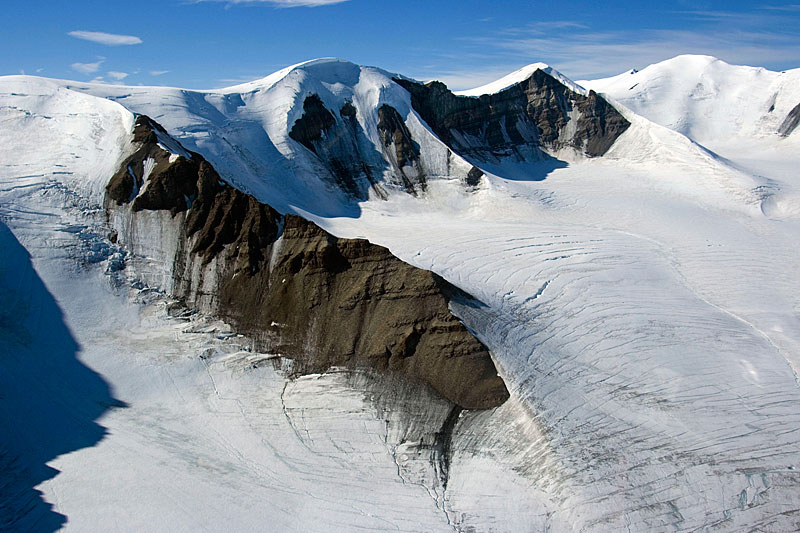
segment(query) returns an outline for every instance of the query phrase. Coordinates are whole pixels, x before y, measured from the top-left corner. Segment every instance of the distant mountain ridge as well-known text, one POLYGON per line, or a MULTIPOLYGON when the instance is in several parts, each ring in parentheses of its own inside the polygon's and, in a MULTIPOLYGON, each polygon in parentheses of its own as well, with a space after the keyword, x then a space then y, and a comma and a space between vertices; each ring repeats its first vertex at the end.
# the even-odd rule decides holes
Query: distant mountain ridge
POLYGON ((468 186, 478 185, 484 162, 490 170, 507 159, 516 163, 537 162, 547 158, 602 156, 626 128, 627 121, 598 95, 586 93, 547 66, 534 65, 527 76, 497 94, 474 99, 453 95, 441 83, 426 97, 420 92, 422 85, 373 67, 363 67, 340 59, 320 59, 299 64, 257 81, 217 91, 193 91, 169 88, 129 87, 42 80, 48 86, 87 93, 115 101, 131 111, 153 117, 187 148, 201 153, 233 184, 286 212, 301 199, 307 200, 301 208, 312 207, 320 214, 341 211, 347 202, 365 200, 372 194, 383 198, 394 189, 416 194, 424 191, 429 180, 459 178, 468 186))

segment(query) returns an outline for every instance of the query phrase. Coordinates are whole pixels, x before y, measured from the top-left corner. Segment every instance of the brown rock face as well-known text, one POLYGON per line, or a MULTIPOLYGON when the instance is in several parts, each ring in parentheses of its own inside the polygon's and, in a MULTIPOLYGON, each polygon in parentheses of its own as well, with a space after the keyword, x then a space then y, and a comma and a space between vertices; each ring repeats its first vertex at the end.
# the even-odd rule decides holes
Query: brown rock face
POLYGON ((379 121, 377 127, 382 139, 384 149, 393 148, 393 158, 407 192, 414 194, 418 188, 424 192, 427 184, 425 174, 421 166, 419 145, 414 141, 401 115, 391 106, 384 104, 378 109, 379 121))
POLYGON ((196 176, 197 190, 197 198, 188 212, 185 221, 185 234, 191 241, 190 255, 202 258, 203 263, 207 263, 220 254, 224 254, 224 262, 232 267, 232 274, 243 272, 254 272, 261 267, 266 259, 265 253, 277 238, 281 215, 268 205, 258 202, 254 197, 244 194, 221 181, 213 167, 204 160, 200 165, 196 176))
MULTIPOLYGON (((359 239, 339 239, 296 215, 282 216, 267 205, 221 181, 214 169, 198 155, 191 189, 194 199, 189 206, 182 197, 165 193, 157 197, 158 201, 144 204, 141 209, 167 209, 174 213, 187 211, 183 222, 184 244, 175 253, 174 296, 184 298, 191 307, 207 295, 198 294, 194 264, 208 265, 215 259, 216 293, 210 310, 256 341, 259 349, 293 358, 297 373, 320 373, 334 366, 367 366, 407 380, 428 385, 459 407, 470 409, 492 408, 503 403, 509 394, 485 348, 448 309, 451 298, 471 298, 432 272, 419 269, 397 259, 387 249, 359 239)), ((131 200, 113 198, 111 183, 107 195, 121 204, 131 200)), ((183 173, 176 179, 182 184, 190 182, 183 173)), ((125 165, 112 181, 127 169, 125 165)))
POLYGON ((442 83, 436 81, 424 84, 398 78, 394 80, 409 91, 413 107, 443 142, 457 153, 479 160, 492 160, 504 156, 525 157, 521 150, 524 146, 555 150, 565 147, 572 147, 591 157, 603 155, 613 143, 631 124, 601 97, 592 91, 586 96, 574 92, 543 71, 537 70, 529 79, 498 93, 473 97, 456 96, 442 83), (563 133, 570 120, 576 120, 574 133, 568 136, 563 133))
POLYGON ((444 397, 465 408, 486 408, 502 404, 508 394, 485 347, 449 312, 448 304, 451 296, 466 297, 437 275, 411 266, 394 257, 388 250, 364 240, 337 239, 312 223, 287 214, 278 253, 272 255, 271 271, 266 259, 237 275, 225 276, 219 289, 220 314, 261 343, 266 350, 288 355, 298 362, 300 371, 306 373, 322 372, 333 366, 367 365, 380 370, 390 370, 429 384, 444 397))
POLYGON ((111 179, 106 189, 108 198, 119 204, 131 202, 134 210, 147 209, 153 210, 168 209, 174 213, 187 209, 196 194, 196 184, 199 165, 205 160, 198 154, 192 154, 191 160, 181 156, 173 156, 158 145, 156 130, 168 135, 160 126, 145 115, 141 115, 136 118, 134 133, 134 141, 139 147, 130 157, 125 160, 118 171, 111 179), (150 166, 149 174, 145 169, 150 166))

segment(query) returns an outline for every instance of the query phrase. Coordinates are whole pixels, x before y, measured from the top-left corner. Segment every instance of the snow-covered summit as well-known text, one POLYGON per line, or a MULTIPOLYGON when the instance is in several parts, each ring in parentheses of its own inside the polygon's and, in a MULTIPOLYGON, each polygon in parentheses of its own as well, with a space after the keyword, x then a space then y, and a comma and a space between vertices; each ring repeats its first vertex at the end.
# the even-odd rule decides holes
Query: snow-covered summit
MULTIPOLYGON (((452 110, 432 99, 425 119, 414 106, 408 89, 417 86, 411 80, 374 67, 362 66, 337 58, 321 58, 292 65, 262 79, 223 89, 198 91, 166 87, 135 87, 13 76, 0 78, 0 89, 14 98, 37 99, 23 105, 37 110, 41 102, 66 109, 79 94, 88 107, 92 96, 117 104, 121 110, 153 117, 183 146, 202 155, 233 185, 284 212, 303 212, 326 216, 358 215, 359 207, 352 201, 391 195, 395 191, 423 194, 429 181, 457 179, 474 185, 484 172, 510 177, 542 173, 541 161, 554 157, 571 163, 587 159, 584 151, 605 133, 608 138, 593 156, 603 155, 609 144, 619 145, 612 153, 632 164, 640 164, 637 154, 659 152, 659 158, 691 166, 710 164, 703 152, 690 147, 688 160, 685 145, 677 136, 667 144, 653 142, 652 122, 637 120, 624 137, 608 136, 608 127, 591 126, 592 113, 583 118, 579 109, 550 113, 538 110, 536 116, 500 117, 487 109, 475 109, 484 119, 480 124, 453 122, 452 110), (552 121, 541 117, 559 117, 567 114, 566 120, 552 121)), ((586 91, 544 63, 534 63, 472 93, 494 90, 531 78, 538 70, 573 94, 569 99, 587 99, 586 91)), ((742 190, 751 190, 750 180, 743 180, 742 190)), ((545 99, 541 105, 557 105, 545 99)), ((641 77, 641 72, 626 77, 641 77)))
POLYGON ((584 95, 589 94, 585 89, 558 71, 547 64, 540 62, 536 62, 523 67, 497 80, 481 86, 472 89, 456 92, 455 94, 463 96, 480 96, 486 94, 495 94, 530 78, 538 69, 554 78, 566 86, 574 92, 584 95))
POLYGON ((227 94, 234 93, 244 93, 256 90, 267 90, 288 77, 310 77, 332 85, 337 84, 352 85, 356 83, 362 67, 380 73, 387 78, 399 75, 376 67, 362 66, 342 58, 332 57, 323 57, 304 61, 281 69, 262 78, 247 82, 214 90, 202 91, 212 93, 218 92, 227 94))
MULTIPOLYGON (((295 64, 258 80, 217 90, 192 90, 164 87, 135 87, 31 78, 30 83, 40 85, 44 92, 68 90, 116 102, 132 112, 153 117, 187 149, 201 153, 234 185, 285 212, 307 210, 322 214, 352 214, 354 207, 348 193, 363 201, 370 194, 382 196, 397 188, 407 188, 404 179, 415 181, 424 167, 425 179, 465 177, 471 166, 455 155, 447 156, 448 150, 412 112, 407 91, 392 81, 393 74, 377 68, 362 66, 338 58, 322 58, 295 64), (419 168, 405 168, 408 161, 394 159, 393 144, 384 142, 385 133, 380 130, 379 108, 385 105, 394 109, 419 148, 419 168), (309 111, 306 103, 312 96, 320 102, 317 110, 311 110, 323 117, 316 134, 320 147, 304 145, 291 135, 295 124, 309 111), (349 191, 342 191, 342 180, 349 191)), ((3 78, 2 83, 14 84, 14 78, 3 78)))
POLYGON ((647 67, 639 71, 630 71, 609 78, 578 82, 587 87, 606 94, 644 117, 686 135, 703 144, 713 144, 732 137, 762 138, 776 136, 792 109, 800 103, 800 69, 776 72, 759 67, 731 65, 715 57, 704 55, 682 55, 647 67))

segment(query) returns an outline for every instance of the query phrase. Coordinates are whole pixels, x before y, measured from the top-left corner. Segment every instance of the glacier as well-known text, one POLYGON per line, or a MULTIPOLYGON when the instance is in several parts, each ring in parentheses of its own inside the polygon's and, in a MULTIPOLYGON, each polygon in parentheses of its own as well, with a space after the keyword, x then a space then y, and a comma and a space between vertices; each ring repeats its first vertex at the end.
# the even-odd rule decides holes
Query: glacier
POLYGON ((602 94, 630 124, 603 156, 589 157, 574 150, 551 151, 548 161, 497 159, 473 187, 464 181, 476 161, 454 152, 414 108, 408 92, 386 71, 331 59, 302 63, 251 83, 216 91, 103 85, 21 76, 0 77, 0 214, 3 224, 2 293, 14 311, 4 314, 4 331, 28 331, 28 337, 1 340, 4 387, 2 461, 16 477, 2 488, 1 526, 8 529, 237 530, 565 531, 790 530, 800 527, 800 387, 800 282, 798 276, 797 130, 781 136, 780 127, 800 99, 790 71, 784 74, 722 64, 711 57, 685 57, 606 80, 572 82, 541 63, 464 96, 499 92, 541 70, 574 91, 602 94), (439 397, 388 384, 383 377, 342 369, 292 378, 277 354, 262 353, 228 324, 189 310, 176 314, 167 284, 173 227, 168 215, 151 217, 135 243, 111 242, 104 187, 131 152, 130 137, 138 114, 146 114, 167 129, 161 144, 171 153, 198 152, 231 184, 285 214, 297 214, 340 238, 367 238, 415 267, 430 270, 475 297, 477 303, 453 301, 450 308, 489 349, 512 397, 498 408, 463 411, 452 423, 445 478, 437 461, 426 461, 414 437, 440 427, 447 408, 439 397), (364 137, 356 141, 385 193, 354 200, 333 181, 322 159, 289 136, 311 93, 334 111, 351 102, 364 137), (417 196, 405 193, 393 169, 383 163, 378 108, 394 107, 416 144, 428 185, 417 196), (20 419, 22 410, 77 422, 61 446, 43 446, 48 420, 20 419), (41 342, 58 344, 69 371, 60 378, 41 342))

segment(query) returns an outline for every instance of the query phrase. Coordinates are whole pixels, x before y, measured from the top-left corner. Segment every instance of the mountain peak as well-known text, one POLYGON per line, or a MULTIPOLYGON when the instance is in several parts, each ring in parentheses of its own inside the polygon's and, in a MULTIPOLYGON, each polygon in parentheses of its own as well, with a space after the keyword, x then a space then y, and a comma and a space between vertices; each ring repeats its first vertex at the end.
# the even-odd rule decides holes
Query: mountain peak
POLYGON ((525 66, 493 82, 468 90, 455 92, 455 94, 462 96, 479 96, 485 94, 493 94, 499 92, 528 79, 539 69, 543 72, 554 78, 575 92, 584 95, 588 94, 586 90, 547 64, 541 62, 537 62, 525 66))

